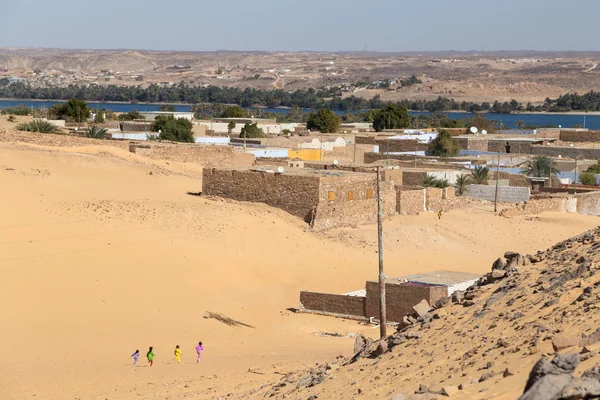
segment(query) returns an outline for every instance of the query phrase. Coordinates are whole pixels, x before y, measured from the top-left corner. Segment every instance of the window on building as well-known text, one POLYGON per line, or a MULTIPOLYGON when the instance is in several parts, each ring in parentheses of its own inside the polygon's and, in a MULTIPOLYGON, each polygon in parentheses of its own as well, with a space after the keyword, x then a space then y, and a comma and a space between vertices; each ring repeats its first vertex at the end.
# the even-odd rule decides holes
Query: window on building
POLYGON ((328 200, 330 201, 334 201, 335 199, 335 192, 331 191, 329 191, 328 194, 328 200))
POLYGON ((373 189, 367 189, 366 195, 367 199, 369 199, 373 198, 373 189))
POLYGON ((348 200, 351 201, 355 199, 354 191, 353 190, 349 190, 351 191, 348 191, 348 200))

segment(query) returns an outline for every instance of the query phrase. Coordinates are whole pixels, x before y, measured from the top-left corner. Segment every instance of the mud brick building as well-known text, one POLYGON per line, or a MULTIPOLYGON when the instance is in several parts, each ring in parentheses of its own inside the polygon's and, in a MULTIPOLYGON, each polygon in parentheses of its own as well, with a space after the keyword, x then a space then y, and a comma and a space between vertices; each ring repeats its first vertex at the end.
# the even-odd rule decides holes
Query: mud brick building
MULTIPOLYGON (((277 167, 264 167, 258 168, 219 169, 215 168, 204 169, 203 174, 202 194, 227 198, 239 201, 260 202, 279 208, 302 219, 317 231, 343 226, 352 226, 373 223, 377 221, 376 175, 372 173, 359 173, 343 171, 325 171, 295 168, 287 169, 282 173, 278 173, 277 167)), ((382 182, 381 186, 384 217, 394 215, 396 208, 396 194, 392 182, 382 182)))
MULTIPOLYGON (((431 305, 443 297, 450 296, 454 291, 468 289, 481 275, 461 272, 445 271, 437 271, 432 273, 412 275, 404 277, 387 279, 385 283, 387 315, 389 322, 401 322, 403 317, 412 312, 412 307, 425 299, 431 305)), ((364 290, 343 294, 331 294, 302 291, 300 295, 300 306, 299 311, 310 313, 362 320, 379 319, 379 283, 375 281, 367 281, 364 290)))

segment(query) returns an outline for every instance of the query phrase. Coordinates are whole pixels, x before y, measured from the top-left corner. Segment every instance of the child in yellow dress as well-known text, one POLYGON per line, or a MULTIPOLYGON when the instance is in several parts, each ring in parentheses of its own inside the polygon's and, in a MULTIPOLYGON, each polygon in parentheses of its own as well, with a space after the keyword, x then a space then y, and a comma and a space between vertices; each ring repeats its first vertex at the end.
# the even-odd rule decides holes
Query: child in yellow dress
POLYGON ((182 354, 181 350, 179 345, 176 345, 176 347, 174 351, 175 360, 179 363, 181 362, 180 358, 182 354))

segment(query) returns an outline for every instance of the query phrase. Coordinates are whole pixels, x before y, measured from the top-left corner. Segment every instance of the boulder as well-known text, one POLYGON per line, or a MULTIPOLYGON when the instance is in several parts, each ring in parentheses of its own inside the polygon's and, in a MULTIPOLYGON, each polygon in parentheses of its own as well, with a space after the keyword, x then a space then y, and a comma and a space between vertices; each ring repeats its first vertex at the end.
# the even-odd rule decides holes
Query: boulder
POLYGON ((453 395, 459 391, 458 387, 456 386, 445 386, 441 389, 441 393, 446 396, 449 397, 453 395))
POLYGON ((434 306, 437 309, 445 307, 450 304, 451 300, 450 297, 444 297, 438 300, 437 300, 434 306))
POLYGON ((390 400, 407 400, 407 397, 402 393, 398 393, 394 395, 393 396, 390 400))
POLYGON ((464 297, 464 292, 462 291, 455 291, 454 293, 453 291, 451 298, 453 303, 460 303, 463 301, 464 297))
POLYGON ((572 347, 579 346, 580 339, 576 337, 564 335, 557 335, 552 338, 552 344, 554 351, 560 351, 572 347))
POLYGON ((435 319, 439 319, 443 317, 447 316, 447 312, 445 310, 441 309, 439 310, 438 310, 433 314, 433 318, 435 319))
POLYGON ((430 310, 431 308, 429 304, 426 300, 422 300, 421 302, 416 305, 412 307, 416 314, 421 317, 425 316, 430 310))
POLYGON ((558 399, 561 392, 573 379, 573 372, 580 362, 580 358, 579 354, 565 355, 557 354, 551 361, 545 358, 540 359, 535 365, 530 373, 524 392, 519 400, 543 400, 558 399))
POLYGON ((504 258, 509 261, 510 261, 515 258, 519 256, 520 256, 520 254, 516 252, 508 251, 506 253, 505 251, 504 258))
POLYGON ((506 274, 506 271, 497 269, 499 270, 493 270, 491 274, 491 278, 494 280, 498 280, 504 278, 506 274))
POLYGON ((505 269, 507 265, 505 261, 501 258, 499 258, 493 263, 492 267, 492 271, 495 270, 503 270, 505 269))

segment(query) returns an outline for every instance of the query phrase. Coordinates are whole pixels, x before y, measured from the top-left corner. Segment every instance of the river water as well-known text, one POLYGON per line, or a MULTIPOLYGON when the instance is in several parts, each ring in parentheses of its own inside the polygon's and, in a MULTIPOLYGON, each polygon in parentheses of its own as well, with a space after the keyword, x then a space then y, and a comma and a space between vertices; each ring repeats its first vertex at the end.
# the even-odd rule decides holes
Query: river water
MULTIPOLYGON (((495 120, 503 123, 508 129, 515 128, 515 121, 522 121, 527 125, 534 125, 538 127, 546 127, 550 126, 555 127, 571 128, 580 125, 589 129, 600 130, 600 115, 551 114, 533 113, 522 113, 520 114, 487 114, 486 117, 491 120, 495 120)), ((139 111, 159 111, 160 104, 144 104, 88 102, 88 106, 92 109, 99 109, 103 108, 117 112, 129 112, 135 109, 139 111)), ((46 108, 62 102, 50 101, 6 100, 0 100, 0 108, 13 107, 21 105, 38 108, 46 108)), ((471 117, 474 114, 463 112, 450 112, 444 113, 453 119, 459 119, 471 117)), ((287 113, 289 109, 281 108, 265 108, 263 112, 283 113, 287 113)), ((189 105, 175 105, 176 111, 185 112, 189 111, 189 105)), ((411 115, 429 115, 429 112, 410 112, 411 115)), ((338 111, 339 115, 344 112, 338 111)))

